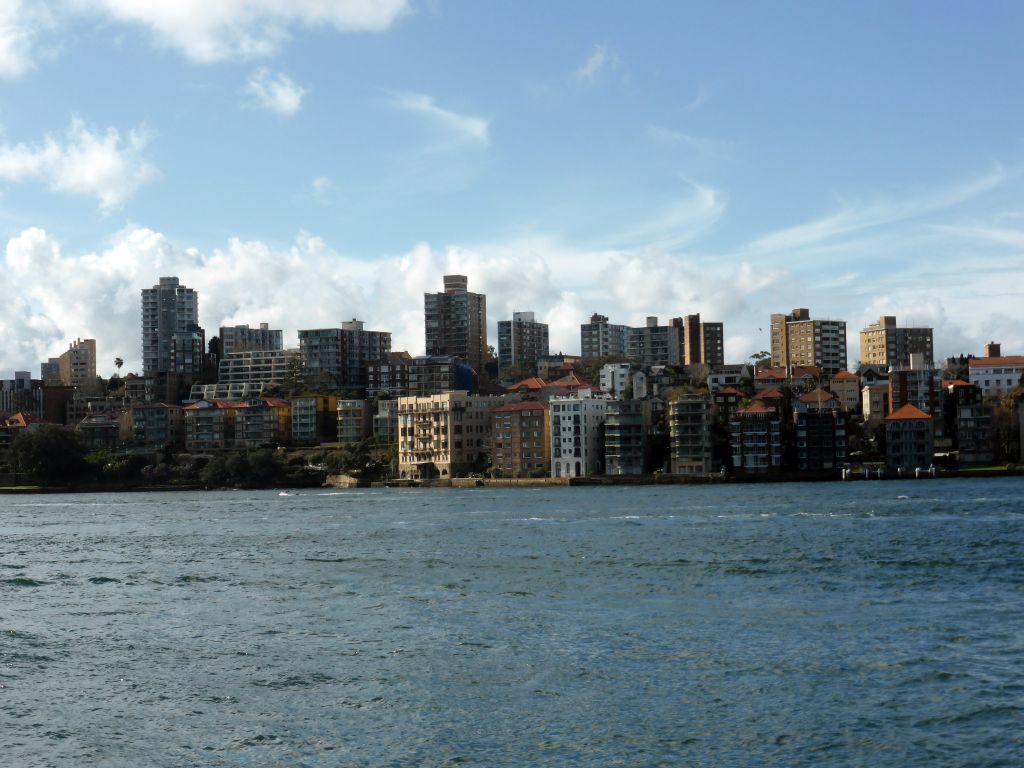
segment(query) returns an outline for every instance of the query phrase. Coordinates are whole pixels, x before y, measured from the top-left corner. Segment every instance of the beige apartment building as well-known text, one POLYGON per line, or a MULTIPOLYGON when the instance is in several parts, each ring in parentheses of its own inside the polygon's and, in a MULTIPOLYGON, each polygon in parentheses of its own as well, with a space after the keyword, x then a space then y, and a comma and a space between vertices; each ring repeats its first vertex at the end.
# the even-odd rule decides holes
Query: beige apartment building
POLYGON ((772 366, 790 369, 796 366, 817 366, 825 373, 831 376, 847 369, 846 322, 839 320, 811 320, 808 308, 796 308, 789 314, 772 314, 770 318, 770 337, 772 366))
POLYGON ((895 316, 882 316, 877 323, 873 323, 860 331, 860 365, 875 365, 884 367, 899 366, 909 367, 912 354, 923 355, 928 367, 933 366, 933 329, 922 327, 899 327, 895 316))
POLYGON ((470 395, 464 390, 421 397, 402 397, 398 399, 398 445, 399 477, 408 479, 448 478, 462 476, 485 469, 490 445, 491 431, 490 411, 500 400, 482 396, 470 395))
POLYGON ((59 379, 62 385, 79 387, 96 384, 96 339, 78 339, 69 345, 69 349, 57 359, 59 379))

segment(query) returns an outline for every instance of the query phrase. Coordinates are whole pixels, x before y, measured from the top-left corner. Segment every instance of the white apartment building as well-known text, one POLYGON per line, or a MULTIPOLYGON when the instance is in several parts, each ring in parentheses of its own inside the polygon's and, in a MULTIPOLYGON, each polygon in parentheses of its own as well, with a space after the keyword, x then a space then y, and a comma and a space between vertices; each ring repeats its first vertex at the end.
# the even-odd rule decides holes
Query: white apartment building
POLYGON ((551 412, 551 477, 576 477, 603 473, 604 451, 602 428, 609 403, 612 399, 606 395, 595 395, 590 389, 582 388, 572 395, 552 398, 549 402, 551 412))

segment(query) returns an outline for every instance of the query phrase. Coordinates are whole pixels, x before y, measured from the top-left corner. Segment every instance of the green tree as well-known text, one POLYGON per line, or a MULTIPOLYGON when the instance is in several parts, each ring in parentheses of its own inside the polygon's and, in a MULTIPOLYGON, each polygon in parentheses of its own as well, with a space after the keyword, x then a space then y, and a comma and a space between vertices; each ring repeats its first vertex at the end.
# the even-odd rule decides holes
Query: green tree
POLYGON ((85 451, 73 430, 53 425, 43 425, 36 429, 24 431, 15 438, 10 447, 8 461, 15 471, 25 473, 39 482, 58 485, 70 484, 87 478, 92 468, 85 459, 85 451))

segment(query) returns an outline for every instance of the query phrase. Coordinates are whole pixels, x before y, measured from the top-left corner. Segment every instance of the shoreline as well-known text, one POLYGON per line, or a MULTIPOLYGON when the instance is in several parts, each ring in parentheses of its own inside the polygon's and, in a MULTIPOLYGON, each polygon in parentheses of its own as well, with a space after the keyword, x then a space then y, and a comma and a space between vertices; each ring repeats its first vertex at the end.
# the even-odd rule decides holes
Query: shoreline
POLYGON ((848 482, 910 480, 961 479, 980 479, 1010 477, 1024 477, 1024 468, 956 470, 940 470, 936 475, 864 477, 858 474, 844 479, 833 472, 821 473, 780 473, 768 475, 720 476, 671 475, 593 476, 566 478, 456 478, 452 479, 372 481, 345 484, 327 482, 320 486, 296 486, 278 485, 261 488, 244 488, 229 486, 210 488, 198 484, 176 485, 144 485, 126 484, 70 486, 66 487, 25 485, 0 487, 0 495, 17 495, 74 493, 149 493, 187 491, 279 490, 324 489, 408 488, 421 489, 452 488, 460 489, 477 488, 611 487, 616 486, 685 485, 709 485, 848 482))

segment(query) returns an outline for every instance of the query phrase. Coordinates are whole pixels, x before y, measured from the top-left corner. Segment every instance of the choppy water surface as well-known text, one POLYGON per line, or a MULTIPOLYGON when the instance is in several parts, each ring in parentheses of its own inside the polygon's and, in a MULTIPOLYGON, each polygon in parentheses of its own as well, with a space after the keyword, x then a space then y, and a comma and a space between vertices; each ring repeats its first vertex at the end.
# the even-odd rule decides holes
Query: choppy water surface
POLYGON ((720 487, 506 490, 248 492, 0 497, 0 764, 7 766, 441 766, 445 765, 716 766, 1020 766, 1024 754, 1024 482, 1010 479, 720 487))

